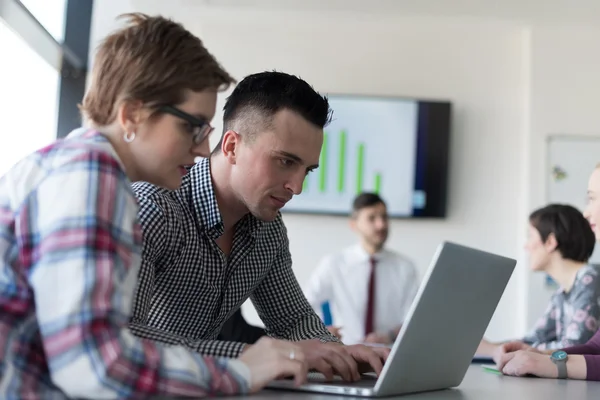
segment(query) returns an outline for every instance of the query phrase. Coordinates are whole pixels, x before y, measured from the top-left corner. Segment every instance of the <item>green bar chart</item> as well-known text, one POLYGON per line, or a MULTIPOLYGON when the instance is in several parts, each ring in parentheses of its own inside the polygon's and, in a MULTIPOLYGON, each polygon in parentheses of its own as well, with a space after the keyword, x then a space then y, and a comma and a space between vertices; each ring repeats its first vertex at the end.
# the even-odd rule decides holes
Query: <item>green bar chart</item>
POLYGON ((296 196, 281 210, 290 212, 348 214, 351 210, 351 206, 356 195, 362 192, 374 192, 379 194, 390 204, 389 209, 397 214, 404 215, 412 210, 412 192, 414 185, 414 170, 415 160, 417 111, 416 104, 409 102, 394 102, 383 100, 374 103, 362 100, 330 99, 331 106, 334 111, 334 119, 324 130, 321 150, 318 160, 318 168, 306 176, 302 186, 302 193, 296 196))
MULTIPOLYGON (((374 172, 371 187, 365 187, 365 170, 366 144, 361 142, 356 145, 356 157, 353 163, 347 163, 348 152, 347 145, 347 132, 343 130, 334 135, 328 132, 324 132, 322 147, 319 160, 319 167, 317 171, 318 179, 318 192, 323 193, 330 191, 336 191, 341 194, 350 189, 352 195, 357 195, 364 191, 369 191, 377 193, 381 192, 382 172, 374 172), (355 169, 351 174, 352 182, 351 188, 346 183, 348 165, 354 165, 355 169), (330 176, 329 171, 331 167, 335 168, 335 187, 328 182, 330 176), (332 152, 337 154, 337 162, 334 166, 330 163, 329 154, 332 152), (336 144, 336 148, 330 149, 330 145, 331 137, 337 137, 336 144)), ((309 174, 304 181, 303 186, 303 192, 309 189, 312 177, 309 174)))

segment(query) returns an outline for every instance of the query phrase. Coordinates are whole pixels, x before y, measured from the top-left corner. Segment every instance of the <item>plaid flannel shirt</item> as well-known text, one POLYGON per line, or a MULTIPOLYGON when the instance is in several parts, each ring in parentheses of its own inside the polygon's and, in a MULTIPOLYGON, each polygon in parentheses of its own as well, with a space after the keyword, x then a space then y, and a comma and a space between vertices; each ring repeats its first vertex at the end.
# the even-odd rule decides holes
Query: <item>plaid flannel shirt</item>
POLYGON ((135 337, 127 328, 140 262, 142 240, 137 218, 138 205, 122 165, 108 140, 98 133, 81 129, 22 160, 0 179, 0 397, 7 399, 47 399, 73 397, 118 398, 157 395, 200 396, 245 393, 248 389, 249 369, 238 360, 204 357, 180 347, 168 347, 135 337))

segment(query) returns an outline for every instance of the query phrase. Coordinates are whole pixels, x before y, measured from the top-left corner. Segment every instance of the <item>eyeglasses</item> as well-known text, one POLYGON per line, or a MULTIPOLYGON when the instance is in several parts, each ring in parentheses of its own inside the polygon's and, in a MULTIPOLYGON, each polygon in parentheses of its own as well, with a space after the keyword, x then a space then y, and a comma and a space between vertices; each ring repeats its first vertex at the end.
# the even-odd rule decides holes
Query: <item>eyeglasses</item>
POLYGON ((200 119, 181 110, 173 106, 166 105, 159 107, 159 111, 170 114, 179 118, 187 122, 190 126, 190 133, 192 134, 193 140, 195 144, 199 144, 207 138, 208 136, 214 129, 209 122, 203 119, 200 119))

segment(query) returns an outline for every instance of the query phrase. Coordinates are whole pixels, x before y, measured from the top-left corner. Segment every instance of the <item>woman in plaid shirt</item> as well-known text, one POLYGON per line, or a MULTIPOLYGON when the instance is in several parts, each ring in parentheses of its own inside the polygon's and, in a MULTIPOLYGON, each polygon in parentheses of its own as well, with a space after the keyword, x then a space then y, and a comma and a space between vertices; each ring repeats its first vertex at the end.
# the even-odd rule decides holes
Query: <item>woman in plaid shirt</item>
POLYGON ((138 205, 130 186, 134 181, 147 181, 169 189, 177 189, 195 157, 209 155, 208 140, 218 92, 235 82, 198 39, 181 26, 165 18, 130 14, 127 26, 107 37, 96 55, 91 84, 81 107, 88 128, 82 128, 21 160, 0 181, 0 397, 7 399, 58 398, 125 398, 152 395, 202 396, 256 391, 278 375, 294 375, 299 383, 307 375, 304 357, 299 348, 288 342, 263 339, 237 359, 203 357, 179 347, 166 347, 133 336, 127 328, 139 266, 142 241, 137 217, 138 205))

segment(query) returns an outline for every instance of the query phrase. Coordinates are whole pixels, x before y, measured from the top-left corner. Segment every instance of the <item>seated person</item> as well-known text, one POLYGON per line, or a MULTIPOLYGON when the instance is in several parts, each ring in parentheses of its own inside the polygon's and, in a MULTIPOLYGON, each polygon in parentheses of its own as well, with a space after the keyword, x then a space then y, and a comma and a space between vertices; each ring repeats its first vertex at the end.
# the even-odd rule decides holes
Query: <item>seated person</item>
POLYGON ((139 217, 144 234, 144 251, 130 327, 136 335, 168 344, 181 344, 202 354, 235 358, 252 348, 253 344, 216 340, 225 322, 250 298, 264 324, 268 336, 292 341, 303 350, 308 365, 332 379, 335 372, 347 381, 360 379, 359 368, 364 361, 379 373, 390 349, 373 349, 366 346, 346 346, 330 333, 306 300, 293 272, 287 232, 280 210, 293 196, 299 194, 306 175, 317 167, 323 140, 323 128, 330 122, 331 112, 327 98, 314 90, 306 81, 286 73, 269 71, 246 76, 235 88, 225 103, 223 119, 224 127, 220 142, 209 156, 191 167, 177 190, 170 191, 148 182, 137 182, 132 187, 140 205, 139 217))
POLYGON ((263 338, 237 359, 208 357, 181 347, 168 347, 135 337, 128 328, 142 252, 142 234, 138 220, 138 205, 131 188, 131 181, 145 180, 173 190, 181 185, 183 166, 208 153, 209 122, 214 116, 218 90, 228 86, 234 81, 197 38, 178 24, 166 18, 132 14, 128 26, 108 36, 101 45, 95 58, 90 86, 81 107, 88 127, 79 129, 24 158, 0 179, 0 399, 130 398, 199 397, 238 394, 257 390, 280 375, 295 375, 298 381, 306 380, 307 368, 302 350, 291 342, 263 338))
POLYGON ((339 327, 345 343, 357 343, 361 342, 391 344, 397 335, 419 287, 419 280, 416 268, 407 258, 391 250, 384 248, 388 235, 389 223, 386 204, 379 195, 372 193, 362 193, 354 199, 350 227, 360 236, 358 244, 325 257, 318 266, 304 289, 308 301, 315 310, 320 311, 324 302, 329 302, 333 323, 339 327))
MULTIPOLYGON (((535 211, 530 215, 528 240, 525 247, 529 255, 530 268, 535 271, 544 272, 561 286, 552 297, 547 309, 532 331, 520 341, 537 349, 558 349, 587 342, 595 334, 600 318, 600 271, 595 267, 586 264, 593 252, 595 243, 594 234, 588 222, 580 211, 569 205, 552 204, 535 211)), ((491 343, 484 339, 478 349, 477 354, 492 356, 501 343, 491 343)))
MULTIPOLYGON (((585 344, 566 347, 561 350, 540 350, 519 341, 504 344, 499 348, 494 357, 500 371, 507 375, 520 376, 533 375, 546 378, 564 378, 600 381, 600 333, 596 320, 590 320, 589 329, 596 331, 592 338, 585 344)), ((584 214, 593 230, 596 240, 600 242, 600 164, 591 174, 588 185, 588 204, 584 214)), ((588 306, 597 305, 597 299, 592 299, 588 306)))

